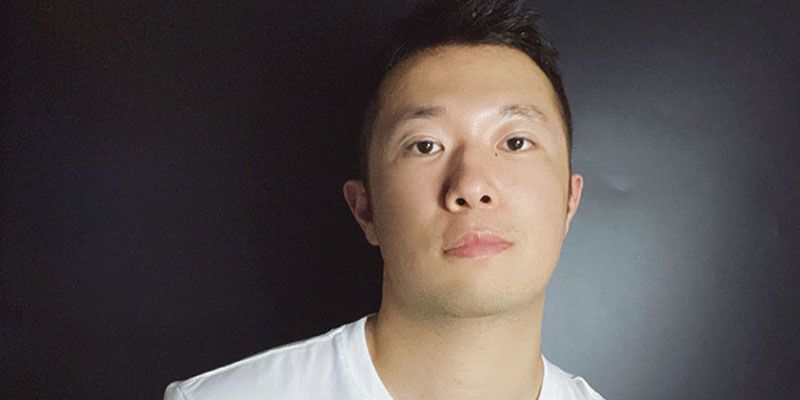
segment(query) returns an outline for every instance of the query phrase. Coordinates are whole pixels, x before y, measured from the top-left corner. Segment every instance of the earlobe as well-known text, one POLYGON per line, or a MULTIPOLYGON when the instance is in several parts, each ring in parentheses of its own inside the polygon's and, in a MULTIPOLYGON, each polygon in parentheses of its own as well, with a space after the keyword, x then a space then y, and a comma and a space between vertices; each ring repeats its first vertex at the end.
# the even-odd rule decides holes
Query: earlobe
POLYGON ((377 246, 378 242, 375 237, 373 220, 372 215, 372 211, 369 204, 368 197, 365 186, 361 180, 347 180, 343 186, 343 194, 351 212, 364 233, 367 240, 372 245, 377 246))
POLYGON ((564 237, 568 232, 571 221, 577 211, 580 203, 583 185, 584 181, 582 175, 578 174, 572 174, 570 181, 570 185, 571 193, 568 200, 568 204, 567 217, 565 223, 564 237))

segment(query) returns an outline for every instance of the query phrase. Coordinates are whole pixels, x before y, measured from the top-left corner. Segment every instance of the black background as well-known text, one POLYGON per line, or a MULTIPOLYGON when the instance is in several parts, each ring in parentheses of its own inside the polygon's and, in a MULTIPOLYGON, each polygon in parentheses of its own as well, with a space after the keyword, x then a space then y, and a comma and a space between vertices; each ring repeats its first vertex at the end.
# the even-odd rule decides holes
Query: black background
MULTIPOLYGON (((381 276, 379 251, 367 245, 341 196, 341 183, 357 174, 356 150, 362 70, 392 21, 408 7, 402 1, 337 2, 294 1, 249 3, 17 3, 3 7, 2 100, 0 254, 1 377, 3 398, 160 398, 165 385, 279 344, 317 334, 378 309, 381 276)), ((575 113, 578 165, 592 166, 583 155, 592 154, 593 113, 599 104, 616 104, 602 112, 652 120, 648 107, 691 109, 697 131, 719 126, 728 117, 751 124, 730 124, 700 144, 710 151, 759 144, 760 156, 743 162, 721 156, 724 173, 765 184, 748 195, 747 209, 770 216, 777 236, 763 265, 747 264, 729 281, 753 288, 753 302, 732 303, 749 332, 728 347, 679 368, 631 380, 606 362, 607 375, 581 370, 595 388, 610 398, 788 398, 800 395, 794 376, 798 353, 797 262, 799 105, 798 2, 644 2, 546 1, 539 3, 546 34, 563 53, 562 70, 575 113), (659 91, 614 89, 634 79, 676 89, 682 95, 662 98, 659 91), (642 67, 637 62, 657 50, 669 49, 668 62, 642 67), (713 80, 724 93, 707 100, 697 88, 713 80), (769 322, 747 325, 748 315, 772 313, 769 322), (733 367, 723 353, 742 351, 733 367), (643 105, 638 98, 664 100, 643 105)), ((698 339, 690 328, 674 339, 676 352, 684 341, 715 341, 737 333, 734 325, 698 339)), ((614 144, 595 154, 610 160, 630 150, 623 137, 609 131, 602 141, 614 144)), ((660 362, 630 354, 616 355, 646 366, 660 362)), ((714 252, 713 263, 724 269, 727 255, 714 252)), ((694 191, 691 183, 672 190, 694 191)))

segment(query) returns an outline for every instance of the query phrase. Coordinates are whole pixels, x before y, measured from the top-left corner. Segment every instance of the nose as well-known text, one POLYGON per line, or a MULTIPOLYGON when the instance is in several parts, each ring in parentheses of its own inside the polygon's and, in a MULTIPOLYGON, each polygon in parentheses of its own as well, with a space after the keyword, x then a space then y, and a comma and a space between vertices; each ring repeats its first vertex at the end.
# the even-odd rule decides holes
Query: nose
POLYGON ((483 159, 478 154, 462 152, 453 159, 444 190, 444 202, 447 210, 453 212, 462 212, 469 209, 483 209, 496 207, 500 199, 496 188, 491 169, 491 160, 483 159))

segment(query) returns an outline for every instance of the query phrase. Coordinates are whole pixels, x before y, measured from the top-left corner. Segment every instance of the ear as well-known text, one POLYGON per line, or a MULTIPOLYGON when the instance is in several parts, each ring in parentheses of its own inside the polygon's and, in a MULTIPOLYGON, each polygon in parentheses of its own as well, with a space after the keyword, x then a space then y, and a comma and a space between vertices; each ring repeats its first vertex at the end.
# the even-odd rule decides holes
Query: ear
POLYGON ((571 193, 568 200, 568 204, 567 217, 565 223, 564 237, 568 233, 570 224, 578 208, 580 203, 583 184, 583 177, 579 174, 572 174, 570 178, 570 183, 571 193))
POLYGON ((365 187, 362 181, 358 180, 347 180, 343 186, 343 193, 346 201, 354 217, 364 233, 368 242, 374 246, 378 246, 379 244, 375 235, 375 231, 372 216, 372 211, 369 206, 368 195, 365 187))

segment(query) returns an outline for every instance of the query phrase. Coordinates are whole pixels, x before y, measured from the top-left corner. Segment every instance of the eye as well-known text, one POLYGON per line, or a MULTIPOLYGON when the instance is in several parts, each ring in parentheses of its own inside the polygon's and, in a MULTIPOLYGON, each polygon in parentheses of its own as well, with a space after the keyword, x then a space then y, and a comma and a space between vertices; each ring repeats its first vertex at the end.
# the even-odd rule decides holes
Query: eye
POLYGON ((532 141, 526 138, 522 137, 513 137, 505 141, 506 147, 512 151, 517 152, 517 151, 526 150, 534 145, 532 141))
POLYGON ((435 153, 438 151, 437 148, 441 149, 441 145, 433 141, 429 140, 418 141, 413 143, 409 146, 409 150, 416 153, 426 155, 435 153))

